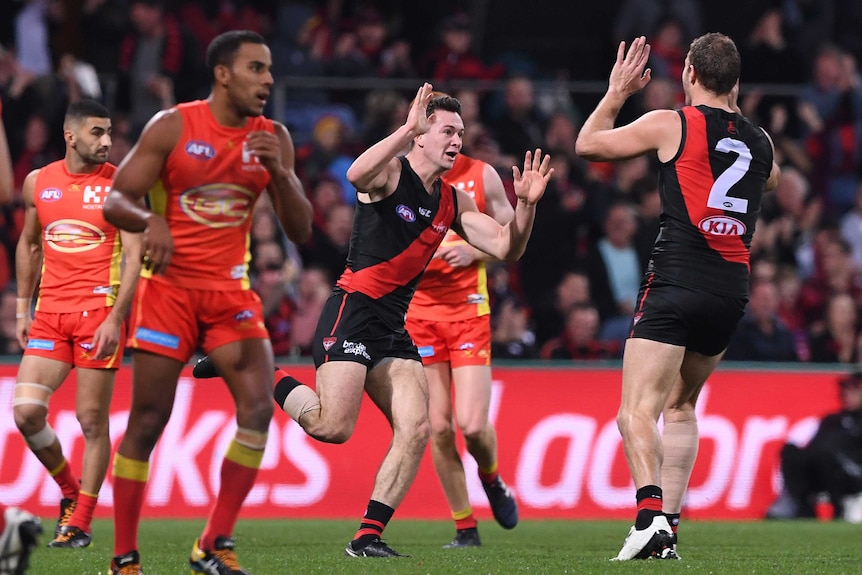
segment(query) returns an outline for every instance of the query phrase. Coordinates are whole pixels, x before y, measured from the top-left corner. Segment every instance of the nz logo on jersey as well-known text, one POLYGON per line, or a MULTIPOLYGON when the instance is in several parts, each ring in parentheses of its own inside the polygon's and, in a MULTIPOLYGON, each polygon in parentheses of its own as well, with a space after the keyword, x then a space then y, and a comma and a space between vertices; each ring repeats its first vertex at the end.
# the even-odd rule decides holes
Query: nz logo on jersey
POLYGON ((187 143, 185 149, 186 153, 191 157, 198 160, 207 160, 212 159, 215 155, 215 151, 212 145, 205 142, 192 140, 187 143))
POLYGON ((414 212, 407 206, 403 204, 399 204, 396 208, 396 212, 405 222, 412 223, 416 221, 416 216, 414 212))

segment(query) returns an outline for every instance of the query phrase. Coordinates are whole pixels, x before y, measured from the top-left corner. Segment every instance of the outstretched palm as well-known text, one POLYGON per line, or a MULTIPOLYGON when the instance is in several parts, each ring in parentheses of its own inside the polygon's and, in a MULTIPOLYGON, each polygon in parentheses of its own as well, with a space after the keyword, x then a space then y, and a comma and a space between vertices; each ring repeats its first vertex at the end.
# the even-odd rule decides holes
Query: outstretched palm
POLYGON ((543 158, 541 150, 537 148, 535 152, 526 151, 523 172, 519 170, 517 166, 513 166, 514 188, 516 196, 530 204, 535 204, 541 198, 554 171, 550 166, 550 156, 546 154, 543 158))

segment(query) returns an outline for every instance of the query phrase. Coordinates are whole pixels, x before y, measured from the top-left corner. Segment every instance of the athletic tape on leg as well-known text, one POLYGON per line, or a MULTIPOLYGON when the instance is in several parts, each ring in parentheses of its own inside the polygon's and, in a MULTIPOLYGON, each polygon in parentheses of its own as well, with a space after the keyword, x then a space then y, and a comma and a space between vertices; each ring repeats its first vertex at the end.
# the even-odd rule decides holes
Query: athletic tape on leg
POLYGON ((25 441, 31 450, 36 451, 47 447, 53 444, 57 437, 54 431, 48 423, 46 423, 45 427, 37 433, 28 436, 24 436, 25 441))

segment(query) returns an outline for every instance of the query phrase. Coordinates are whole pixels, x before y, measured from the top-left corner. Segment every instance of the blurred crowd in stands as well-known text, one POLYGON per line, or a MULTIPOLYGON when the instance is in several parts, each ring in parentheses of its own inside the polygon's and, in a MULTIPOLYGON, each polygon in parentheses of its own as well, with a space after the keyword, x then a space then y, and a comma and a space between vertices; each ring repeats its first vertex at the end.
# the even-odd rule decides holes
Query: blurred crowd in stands
MULTIPOLYGON (((214 35, 231 28, 256 30, 270 40, 276 78, 309 78, 308 88, 294 82, 269 104, 268 115, 288 125, 297 146, 297 170, 316 211, 313 238, 302 246, 288 243, 265 201, 255 209, 250 274, 263 302, 276 355, 308 355, 314 326, 325 298, 344 266, 356 198, 344 175, 355 156, 404 122, 409 99, 424 79, 461 100, 466 128, 463 152, 497 167, 511 195, 511 168, 527 150, 540 147, 552 155, 556 173, 539 208, 533 236, 520 263, 488 265, 496 359, 620 359, 629 319, 660 220, 656 160, 643 157, 612 164, 590 164, 574 156, 574 143, 581 120, 600 94, 574 93, 570 71, 549 69, 528 53, 497 58, 478 51, 475 39, 488 33, 469 10, 437 11, 436 20, 422 24, 434 32, 432 43, 412 41, 397 3, 198 0, 14 0, 1 10, 9 25, 0 32, 0 98, 13 157, 17 200, 0 210, 0 354, 20 353, 14 340, 14 251, 22 221, 20 186, 28 172, 62 156, 62 117, 69 102, 84 96, 102 100, 114 112, 112 163, 120 162, 149 118, 158 110, 209 93, 202 52, 214 35), (382 79, 416 80, 390 89, 382 79)), ((747 314, 728 351, 727 359, 755 361, 858 362, 862 357, 862 89, 856 63, 862 58, 862 2, 847 0, 778 0, 761 2, 761 15, 734 36, 743 57, 741 109, 772 135, 783 174, 777 190, 766 198, 752 248, 752 289, 747 314)), ((626 122, 648 110, 682 105, 681 70, 690 39, 711 29, 698 1, 621 0, 616 20, 598 23, 594 57, 611 63, 617 42, 643 33, 651 43, 652 82, 621 113, 626 122)))

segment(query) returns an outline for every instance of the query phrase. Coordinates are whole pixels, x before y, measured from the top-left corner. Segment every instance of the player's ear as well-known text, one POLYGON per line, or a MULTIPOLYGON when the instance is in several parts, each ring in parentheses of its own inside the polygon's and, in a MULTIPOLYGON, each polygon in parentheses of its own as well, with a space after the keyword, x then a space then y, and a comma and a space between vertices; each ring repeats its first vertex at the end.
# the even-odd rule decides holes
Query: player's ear
POLYGON ((215 82, 221 84, 225 84, 228 82, 230 75, 230 71, 229 67, 223 64, 219 64, 214 67, 213 74, 215 82))

